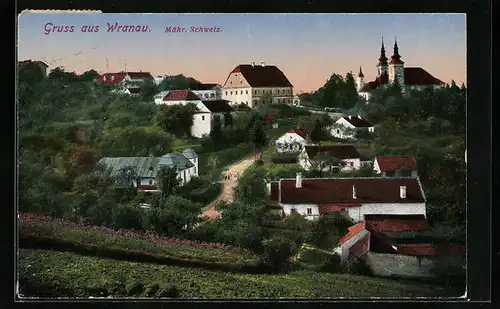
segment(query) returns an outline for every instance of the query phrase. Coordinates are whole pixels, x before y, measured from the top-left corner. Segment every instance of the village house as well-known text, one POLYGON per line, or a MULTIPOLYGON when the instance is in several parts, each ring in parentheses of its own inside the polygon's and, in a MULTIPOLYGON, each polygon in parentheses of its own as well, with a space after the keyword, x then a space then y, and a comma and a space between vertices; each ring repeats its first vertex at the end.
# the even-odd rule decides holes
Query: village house
POLYGON ((141 89, 137 87, 129 87, 131 88, 127 88, 122 92, 125 94, 127 94, 133 96, 138 96, 140 93, 141 89))
POLYGON ((222 98, 230 101, 230 105, 238 105, 243 104, 252 107, 262 103, 279 103, 292 104, 293 96, 293 86, 285 75, 280 69, 273 65, 266 65, 263 61, 261 65, 251 64, 240 64, 233 69, 226 80, 222 88, 222 98))
POLYGON ((203 101, 197 105, 199 111, 194 115, 193 120, 193 125, 191 129, 191 135, 195 137, 200 138, 204 136, 209 135, 213 127, 216 117, 220 122, 221 128, 225 128, 225 117, 230 117, 233 108, 229 105, 228 101, 219 99, 220 100, 211 100, 203 101))
POLYGON ((332 136, 342 139, 357 139, 357 134, 362 132, 373 133, 374 131, 374 125, 365 119, 363 119, 360 115, 354 116, 348 115, 350 116, 344 116, 339 118, 332 127, 330 131, 332 136))
POLYGON ((192 91, 190 90, 174 90, 170 91, 165 95, 161 101, 161 104, 170 105, 176 105, 180 104, 183 105, 190 104, 194 104, 199 105, 202 101, 202 99, 192 91))
POLYGON ((299 157, 299 164, 306 170, 320 169, 326 172, 351 171, 360 169, 362 165, 361 156, 357 150, 353 145, 327 145, 323 146, 313 145, 305 145, 299 157))
POLYGON ((289 131, 276 140, 277 153, 296 153, 302 151, 304 147, 310 143, 310 133, 305 129, 301 126, 297 126, 297 128, 289 131))
POLYGON ((198 177, 199 171, 199 158, 195 151, 191 149, 186 149, 181 153, 176 152, 167 154, 161 157, 105 157, 100 160, 98 164, 106 167, 110 173, 110 176, 117 176, 125 169, 129 168, 133 170, 137 179, 132 181, 132 185, 142 191, 157 191, 156 182, 156 174, 161 167, 164 166, 175 169, 181 185, 185 185, 194 177, 198 177))
POLYGON ((217 84, 201 84, 200 86, 195 89, 191 89, 191 91, 201 98, 199 99, 206 100, 218 100, 222 99, 222 89, 221 85, 217 84))
POLYGON ((382 178, 378 177, 358 178, 318 178, 302 179, 302 175, 298 173, 295 179, 281 179, 270 184, 270 198, 281 206, 285 215, 296 212, 311 220, 317 219, 321 215, 332 213, 337 213, 350 219, 355 223, 365 221, 365 215, 426 215, 426 199, 419 178, 382 178))
POLYGON ((128 89, 132 89, 141 88, 142 84, 148 81, 154 83, 155 81, 154 77, 148 72, 144 72, 127 72, 109 73, 105 73, 99 76, 96 80, 96 82, 108 85, 114 85, 118 88, 114 92, 121 93, 127 93, 131 94, 136 90, 131 91, 128 89))
POLYGON ((48 69, 49 66, 44 62, 42 61, 38 61, 27 60, 23 61, 19 61, 17 64, 18 68, 24 67, 30 65, 35 65, 39 67, 43 73, 44 76, 48 76, 49 73, 47 69, 48 69))
POLYGON ((301 106, 301 101, 299 96, 298 95, 294 95, 293 98, 293 105, 297 106, 301 106))
POLYGON ((383 41, 382 42, 381 52, 377 67, 377 75, 376 79, 365 84, 364 79, 364 75, 360 66, 356 84, 358 94, 368 100, 370 100, 375 90, 380 87, 385 87, 396 82, 400 85, 403 93, 408 92, 405 90, 420 90, 431 87, 435 89, 440 88, 445 86, 445 83, 433 76, 421 67, 409 67, 405 68, 399 52, 397 41, 395 41, 393 54, 389 63, 385 53, 385 49, 383 41))
POLYGON ((416 161, 413 157, 409 156, 392 156, 390 157, 375 157, 373 164, 373 168, 375 172, 383 177, 418 177, 417 165, 416 161))

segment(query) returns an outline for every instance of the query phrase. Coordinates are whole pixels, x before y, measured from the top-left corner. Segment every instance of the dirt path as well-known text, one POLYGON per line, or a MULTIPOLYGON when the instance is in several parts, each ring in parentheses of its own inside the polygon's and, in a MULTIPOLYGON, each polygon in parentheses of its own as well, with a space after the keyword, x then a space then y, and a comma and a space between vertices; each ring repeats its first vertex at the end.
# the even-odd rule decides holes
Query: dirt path
POLYGON ((222 201, 227 203, 231 203, 234 197, 234 193, 238 180, 238 178, 248 167, 252 165, 254 161, 254 156, 240 161, 230 166, 222 175, 223 179, 223 186, 222 191, 219 197, 210 205, 205 208, 202 215, 212 220, 219 216, 219 212, 216 211, 215 206, 218 202, 222 201), (227 180, 225 178, 226 175, 232 176, 227 180))

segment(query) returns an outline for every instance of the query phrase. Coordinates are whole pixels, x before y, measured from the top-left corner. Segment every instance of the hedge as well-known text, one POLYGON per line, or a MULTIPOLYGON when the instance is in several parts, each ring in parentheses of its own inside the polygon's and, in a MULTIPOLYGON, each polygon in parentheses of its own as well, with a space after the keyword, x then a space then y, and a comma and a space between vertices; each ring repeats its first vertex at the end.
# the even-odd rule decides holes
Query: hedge
POLYGON ((298 158, 297 156, 279 155, 274 155, 271 157, 271 161, 276 164, 291 164, 296 163, 298 162, 298 158))

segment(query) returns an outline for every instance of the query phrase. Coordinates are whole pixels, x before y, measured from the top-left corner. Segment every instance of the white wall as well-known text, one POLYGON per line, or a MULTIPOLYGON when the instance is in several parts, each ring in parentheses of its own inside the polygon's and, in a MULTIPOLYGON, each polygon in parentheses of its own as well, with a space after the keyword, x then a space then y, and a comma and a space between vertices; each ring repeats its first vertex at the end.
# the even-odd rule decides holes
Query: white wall
POLYGON ((319 217, 319 209, 317 204, 282 204, 283 210, 285 214, 286 215, 290 215, 293 209, 295 208, 297 212, 301 215, 305 215, 307 220, 313 220, 319 217), (307 213, 307 209, 310 208, 312 213, 309 216, 307 213))
MULTIPOLYGON (((302 150, 306 144, 306 140, 299 135, 295 133, 286 133, 278 139, 276 141, 277 152, 281 153, 284 152, 289 152, 291 151, 289 147, 293 143, 297 143, 301 145, 300 151, 301 150, 302 150), (282 147, 278 147, 278 144, 286 145, 287 147, 286 148, 282 147)), ((299 149, 294 150, 298 152, 299 149)))
POLYGON ((204 100, 212 100, 221 99, 222 97, 221 92, 216 89, 213 89, 209 90, 190 90, 204 100))
POLYGON ((353 221, 357 222, 364 221, 364 215, 369 214, 392 215, 422 215, 426 216, 426 208, 425 203, 409 203, 405 204, 401 203, 400 204, 382 203, 371 203, 369 204, 363 204, 359 207, 347 207, 346 209, 349 216, 353 221))
POLYGON ((222 99, 224 99, 230 101, 230 103, 228 104, 234 105, 238 105, 242 103, 248 105, 249 107, 253 107, 252 98, 252 88, 250 87, 243 87, 241 88, 226 88, 222 89, 222 99))
POLYGON ((358 233, 341 245, 339 249, 335 250, 335 251, 339 253, 341 257, 341 261, 344 263, 348 261, 349 249, 360 240, 365 237, 365 236, 371 234, 365 229, 358 233))
POLYGON ((191 128, 191 135, 195 137, 199 138, 203 137, 204 134, 210 134, 211 128, 211 114, 209 113, 198 113, 193 116, 193 125, 191 128))

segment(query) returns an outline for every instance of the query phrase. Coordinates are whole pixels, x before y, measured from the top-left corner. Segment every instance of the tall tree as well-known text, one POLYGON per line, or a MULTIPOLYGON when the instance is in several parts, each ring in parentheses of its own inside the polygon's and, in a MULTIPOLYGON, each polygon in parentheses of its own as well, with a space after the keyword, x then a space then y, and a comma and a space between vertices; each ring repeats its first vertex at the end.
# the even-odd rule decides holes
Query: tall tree
POLYGON ((263 128, 262 120, 258 119, 254 124, 253 133, 253 141, 255 149, 255 153, 260 155, 260 152, 267 142, 267 138, 265 132, 263 128))
POLYGON ((169 196, 173 194, 179 185, 180 181, 177 176, 176 169, 165 166, 161 166, 157 172, 156 179, 157 186, 161 193, 162 196, 165 200, 169 196))
POLYGON ((97 79, 100 75, 98 72, 93 69, 92 69, 85 72, 80 76, 80 80, 87 82, 93 81, 97 79))
POLYGON ((164 105, 160 106, 155 116, 155 121, 157 126, 166 132, 174 134, 178 136, 190 136, 191 132, 191 128, 193 124, 193 118, 198 109, 194 104, 190 104, 186 105, 176 105, 170 106, 164 105))
POLYGON ((212 128, 210 132, 210 137, 214 142, 218 142, 221 140, 222 136, 222 125, 221 120, 219 115, 215 115, 212 121, 212 128))
MULTIPOLYGON (((321 123, 320 119, 316 119, 314 127, 312 131, 311 132, 310 137, 311 141, 317 144, 319 149, 318 148, 318 152, 321 152, 321 142, 324 138, 325 136, 323 127, 321 123)), ((321 169, 319 172, 321 178, 322 173, 321 169)))

